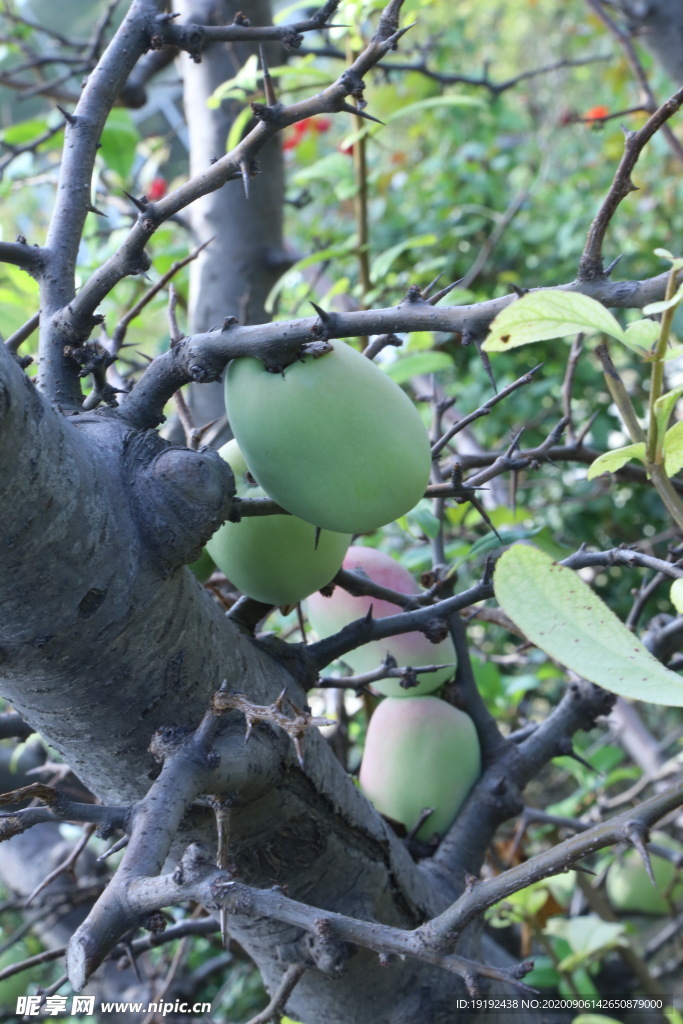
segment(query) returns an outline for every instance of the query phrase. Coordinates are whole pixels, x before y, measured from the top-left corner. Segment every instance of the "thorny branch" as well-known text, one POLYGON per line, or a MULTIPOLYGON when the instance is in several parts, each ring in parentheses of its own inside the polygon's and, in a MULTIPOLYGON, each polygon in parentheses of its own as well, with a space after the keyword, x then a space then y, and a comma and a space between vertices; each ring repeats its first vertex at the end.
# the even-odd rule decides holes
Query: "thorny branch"
MULTIPOLYGON (((294 361, 301 346, 324 333, 325 339, 343 338, 428 330, 483 340, 493 318, 517 297, 510 295, 471 305, 442 307, 434 306, 412 292, 396 306, 380 309, 325 313, 324 330, 320 318, 314 317, 245 326, 230 324, 221 330, 199 334, 184 339, 172 349, 158 356, 144 372, 132 392, 121 400, 121 415, 130 423, 141 428, 153 427, 161 421, 165 404, 178 389, 192 380, 202 382, 219 380, 228 360, 247 355, 262 359, 271 371, 281 370, 294 361)), ((603 279, 561 285, 562 290, 583 292, 611 307, 637 308, 663 297, 667 279, 666 273, 641 282, 610 282, 603 279)))
POLYGON ((633 843, 646 841, 649 829, 665 815, 683 804, 683 782, 645 801, 636 809, 630 809, 618 816, 570 838, 528 861, 509 869, 501 875, 476 884, 462 895, 447 911, 418 930, 429 944, 441 949, 450 949, 465 927, 488 907, 538 880, 563 872, 589 854, 620 842, 633 843))
POLYGON ((643 127, 637 131, 628 131, 625 135, 624 152, 607 195, 591 225, 579 264, 577 278, 579 282, 587 282, 605 277, 602 252, 605 235, 612 218, 623 199, 637 188, 632 181, 631 174, 645 146, 657 131, 678 111, 683 101, 683 88, 680 88, 651 115, 643 127))
MULTIPOLYGON (((639 59, 629 34, 620 27, 614 19, 610 16, 601 0, 586 0, 589 6, 617 41, 623 50, 632 72, 639 90, 640 108, 651 114, 656 110, 658 105, 642 64, 639 59)), ((679 161, 683 161, 683 147, 669 126, 664 124, 662 133, 672 153, 679 161)))

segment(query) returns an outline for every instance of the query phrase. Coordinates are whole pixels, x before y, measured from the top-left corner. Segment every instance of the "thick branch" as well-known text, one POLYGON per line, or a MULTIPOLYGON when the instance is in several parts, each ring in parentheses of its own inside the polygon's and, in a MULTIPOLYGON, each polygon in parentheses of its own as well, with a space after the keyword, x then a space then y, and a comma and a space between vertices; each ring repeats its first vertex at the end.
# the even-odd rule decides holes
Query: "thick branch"
POLYGON ((190 22, 179 24, 172 22, 165 24, 163 31, 163 39, 171 45, 187 51, 196 58, 209 46, 215 43, 255 42, 280 41, 288 48, 297 50, 303 39, 303 33, 320 30, 329 27, 329 22, 339 5, 339 0, 328 0, 311 18, 278 26, 274 25, 257 26, 251 25, 248 18, 239 15, 231 25, 201 25, 190 22))
MULTIPOLYGON (((179 388, 190 381, 206 382, 220 379, 226 363, 232 358, 251 356, 262 359, 271 370, 277 370, 293 362, 301 346, 321 334, 321 322, 317 317, 243 327, 232 324, 223 330, 191 336, 158 357, 143 374, 133 391, 121 400, 121 414, 131 423, 141 428, 153 427, 161 421, 163 406, 179 388)), ((511 295, 471 305, 435 307, 428 302, 406 299, 396 306, 383 309, 328 313, 324 326, 324 337, 331 339, 426 330, 460 334, 476 339, 483 339, 493 318, 517 297, 511 295)), ((583 292, 611 307, 637 308, 663 297, 667 279, 667 273, 644 281, 612 283, 606 280, 575 282, 560 286, 563 290, 583 292)))
POLYGON ((46 242, 46 257, 49 269, 43 280, 39 379, 40 387, 54 400, 65 406, 77 407, 81 403, 77 364, 64 355, 64 345, 71 341, 53 321, 54 315, 68 305, 75 295, 75 266, 84 223, 91 203, 91 177, 101 134, 110 111, 139 57, 149 47, 154 16, 161 8, 161 0, 134 0, 120 28, 86 83, 74 112, 68 115, 55 207, 46 242))
MULTIPOLYGON (((89 279, 61 317, 61 328, 69 336, 82 340, 92 330, 92 316, 102 300, 124 276, 147 269, 149 261, 144 254, 145 244, 162 223, 197 200, 237 177, 247 182, 257 170, 254 159, 268 140, 275 136, 282 128, 319 113, 357 113, 357 108, 348 103, 347 97, 362 98, 364 86, 363 77, 389 51, 394 48, 404 29, 384 38, 378 31, 360 55, 335 82, 312 97, 286 107, 277 102, 270 104, 252 104, 258 123, 233 150, 158 202, 143 204, 137 221, 123 244, 89 279)), ((136 0, 136 4, 150 3, 154 0, 136 0)), ((72 292, 61 305, 65 306, 72 297, 72 292)))

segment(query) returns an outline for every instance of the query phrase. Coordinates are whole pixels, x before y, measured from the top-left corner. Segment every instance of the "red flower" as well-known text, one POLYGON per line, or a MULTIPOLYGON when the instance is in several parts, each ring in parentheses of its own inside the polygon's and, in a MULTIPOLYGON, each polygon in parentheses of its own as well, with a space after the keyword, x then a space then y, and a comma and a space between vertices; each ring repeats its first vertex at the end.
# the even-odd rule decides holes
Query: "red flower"
POLYGON ((584 121, 598 121, 603 120, 610 115, 610 111, 608 107, 603 105, 596 105, 584 113, 583 118, 584 121))
POLYGON ((325 117, 309 117, 295 123, 290 127, 290 132, 285 139, 283 146, 283 150, 291 150, 296 148, 307 133, 313 131, 317 133, 322 133, 328 131, 332 124, 332 119, 325 117))
POLYGON ((147 196, 150 201, 156 201, 164 197, 167 190, 167 181, 162 177, 155 177, 152 181, 147 192, 147 196))

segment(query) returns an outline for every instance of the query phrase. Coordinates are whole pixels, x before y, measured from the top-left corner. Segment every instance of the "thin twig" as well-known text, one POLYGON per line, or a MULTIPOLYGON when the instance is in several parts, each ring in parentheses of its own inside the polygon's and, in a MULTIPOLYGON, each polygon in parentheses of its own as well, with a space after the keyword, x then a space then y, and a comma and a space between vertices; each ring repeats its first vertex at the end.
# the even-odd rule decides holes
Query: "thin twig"
POLYGON ((678 90, 650 116, 648 120, 640 130, 626 133, 624 152, 606 197, 591 225, 579 264, 577 276, 579 281, 587 281, 605 276, 602 249, 606 232, 612 218, 623 199, 637 188, 631 178, 631 174, 645 146, 654 135, 679 109, 683 100, 683 87, 678 90))
POLYGON ((197 258, 204 249, 214 240, 212 236, 181 260, 174 262, 167 272, 153 285, 149 288, 137 303, 123 315, 112 335, 112 352, 118 352, 122 346, 128 326, 142 311, 149 303, 181 269, 197 258))
POLYGON ((73 875, 73 871, 78 858, 86 846, 89 840, 95 831, 96 825, 92 823, 84 828, 84 833, 82 837, 62 862, 56 867, 39 883, 25 900, 25 907, 28 907, 39 893, 41 892, 63 873, 69 873, 73 875))
POLYGON ((492 407, 507 397, 516 390, 532 381, 534 376, 543 366, 542 362, 500 391, 493 395, 481 406, 466 416, 460 419, 436 442, 432 446, 431 453, 433 459, 437 458, 443 449, 454 436, 475 420, 483 416, 488 415, 492 407))
POLYGON ((572 398, 575 376, 580 356, 583 350, 583 343, 584 335, 580 332, 572 341, 561 390, 563 415, 567 422, 567 440, 574 441, 576 436, 572 416, 572 398))
POLYGON ((286 1004, 295 987, 307 969, 304 964, 290 964, 281 979, 277 989, 266 1007, 249 1021, 248 1024, 279 1024, 280 1018, 286 1008, 286 1004))
MULTIPOLYGON (((608 14, 601 0, 587 0, 588 4, 622 48, 638 86, 640 93, 640 108, 650 114, 656 110, 658 103, 650 85, 644 68, 634 48, 630 34, 622 29, 608 14)), ((663 134, 672 153, 679 161, 683 161, 683 148, 669 126, 665 125, 663 129, 663 134)))

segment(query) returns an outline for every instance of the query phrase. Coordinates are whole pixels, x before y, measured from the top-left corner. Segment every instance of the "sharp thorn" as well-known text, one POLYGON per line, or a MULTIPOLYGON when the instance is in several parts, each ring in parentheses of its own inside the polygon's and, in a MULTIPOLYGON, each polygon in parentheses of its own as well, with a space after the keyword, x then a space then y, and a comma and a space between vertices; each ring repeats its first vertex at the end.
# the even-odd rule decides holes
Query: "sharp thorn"
POLYGON ((323 323, 328 323, 331 318, 329 314, 313 301, 309 300, 311 304, 320 318, 323 323))
POLYGON ((360 109, 344 102, 341 109, 342 110, 362 118, 381 125, 385 124, 384 122, 360 109))
POLYGON ((437 292, 432 296, 427 299, 431 305, 435 305, 443 298, 459 285, 465 278, 461 278, 437 292))
POLYGON ((123 194, 127 197, 140 212, 144 212, 147 208, 148 202, 146 199, 140 199, 136 197, 124 190, 123 189, 123 194))
POLYGON ((61 105, 57 104, 57 108, 65 119, 69 125, 75 125, 77 122, 77 117, 67 111, 61 105))

